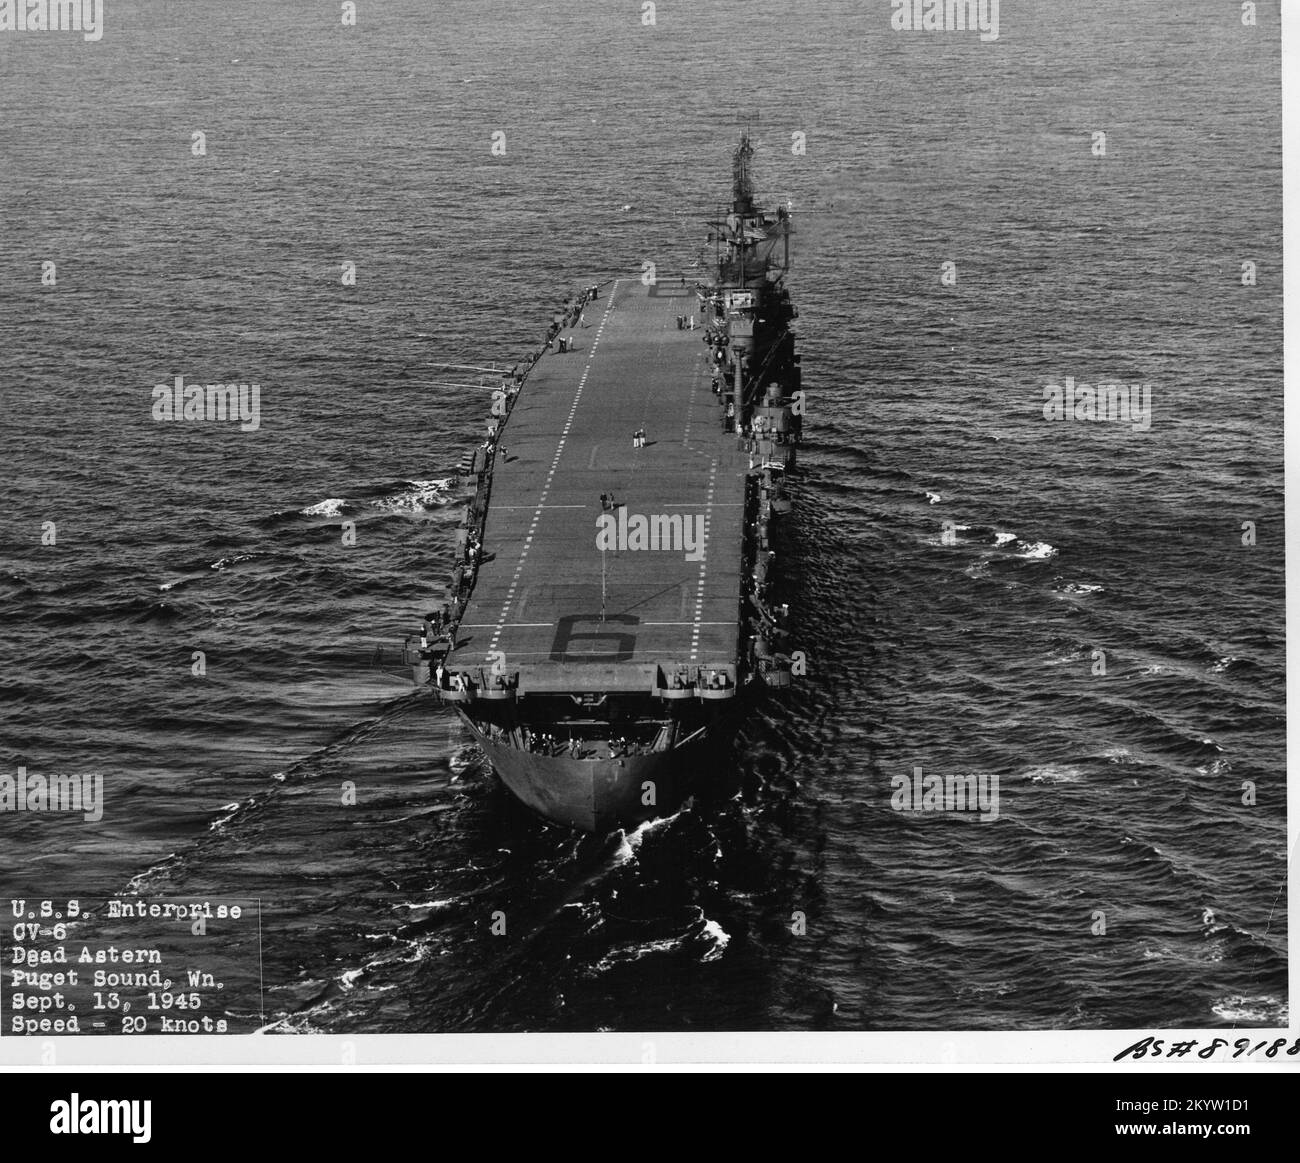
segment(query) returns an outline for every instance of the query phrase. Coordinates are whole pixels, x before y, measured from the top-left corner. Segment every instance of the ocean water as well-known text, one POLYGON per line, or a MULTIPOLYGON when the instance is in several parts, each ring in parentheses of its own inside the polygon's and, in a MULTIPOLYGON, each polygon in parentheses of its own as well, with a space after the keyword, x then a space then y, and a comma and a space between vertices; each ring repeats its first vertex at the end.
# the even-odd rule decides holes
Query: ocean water
POLYGON ((965 32, 894 32, 885 2, 659 4, 651 27, 636 3, 361 2, 355 29, 328 5, 109 1, 102 42, 62 33, 0 34, 0 277, 6 290, 0 368, 6 491, 0 518, 0 766, 104 776, 105 818, 0 814, 0 896, 258 897, 262 926, 260 1023, 283 1032, 1068 1029, 1282 1024, 1287 1019, 1279 3, 1262 0, 1254 29, 1228 4, 1004 5, 996 43, 965 32), (504 795, 453 721, 374 662, 414 627, 445 579, 463 501, 451 470, 477 439, 488 398, 434 366, 516 361, 538 345, 554 306, 578 283, 698 260, 707 220, 729 193, 729 150, 750 125, 761 194, 794 204, 794 297, 810 408, 780 557, 811 675, 787 701, 755 712, 735 748, 736 800, 607 837, 579 837, 530 819, 504 795), (260 425, 154 422, 151 389, 176 377, 260 385, 260 425), (914 771, 999 778, 996 821, 894 811, 891 781, 914 771), (1147 386, 1151 426, 1044 419, 1043 388, 1066 380, 1147 386))

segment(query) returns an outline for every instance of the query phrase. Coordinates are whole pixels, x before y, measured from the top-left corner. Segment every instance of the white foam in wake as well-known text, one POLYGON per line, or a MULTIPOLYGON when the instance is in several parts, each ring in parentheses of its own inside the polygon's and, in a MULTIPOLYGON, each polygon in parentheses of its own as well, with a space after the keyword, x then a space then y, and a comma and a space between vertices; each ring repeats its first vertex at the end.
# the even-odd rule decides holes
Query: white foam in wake
POLYGON ((637 944, 624 945, 612 949, 601 958, 593 967, 594 973, 604 973, 619 965, 636 962, 645 957, 672 953, 680 947, 680 940, 676 938, 664 938, 637 944))
POLYGON ((716 960, 721 957, 731 939, 729 934, 715 921, 709 920, 705 925, 701 936, 709 939, 713 942, 710 948, 700 960, 706 963, 716 960))
POLYGON ((343 507, 347 502, 344 498, 328 498, 322 501, 299 510, 300 514, 306 516, 322 516, 331 517, 340 515, 343 507))
POLYGON ((374 502, 374 507, 383 511, 396 512, 416 512, 442 506, 446 502, 447 491, 451 484, 451 478, 411 481, 410 487, 392 496, 374 502))
POLYGON ((223 806, 220 810, 223 814, 209 824, 209 831, 214 832, 222 830, 225 824, 237 814, 242 806, 241 802, 233 802, 223 806))
POLYGON ((670 824, 681 812, 669 816, 656 818, 643 822, 630 833, 620 829, 619 836, 619 846, 613 855, 613 867, 619 867, 633 859, 648 836, 654 832, 670 824))
POLYGON ((1034 783, 1045 783, 1049 784, 1072 783, 1080 782, 1083 778, 1082 772, 1076 767, 1065 765, 1046 764, 1032 768, 1025 773, 1023 777, 1034 783))
POLYGON ((634 858, 635 850, 626 833, 620 831, 619 846, 612 856, 613 867, 620 867, 634 858))
POLYGON ((1268 995, 1249 997, 1238 995, 1230 995, 1214 1003, 1211 1008, 1214 1013, 1225 1020, 1233 1022, 1267 1022, 1283 1027, 1289 1025, 1288 1006, 1275 997, 1268 995))
POLYGON ((1026 545, 1024 551, 1017 555, 1023 559, 1040 560, 1055 556, 1059 550, 1045 542, 1035 542, 1026 545))

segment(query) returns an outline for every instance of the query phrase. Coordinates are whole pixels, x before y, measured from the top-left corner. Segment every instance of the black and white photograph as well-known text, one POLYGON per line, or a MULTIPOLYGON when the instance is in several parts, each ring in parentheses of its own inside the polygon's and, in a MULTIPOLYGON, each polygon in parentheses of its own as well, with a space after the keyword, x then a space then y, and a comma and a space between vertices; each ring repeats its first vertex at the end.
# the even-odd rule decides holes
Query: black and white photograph
POLYGON ((1283 269, 1283 51, 1299 13, 1289 0, 1089 0, 0 0, 1 392, 5 503, 0 508, 0 1066, 443 1063, 920 1065, 1215 1063, 1275 1074, 1300 1062, 1289 1002, 1287 693, 1283 269))

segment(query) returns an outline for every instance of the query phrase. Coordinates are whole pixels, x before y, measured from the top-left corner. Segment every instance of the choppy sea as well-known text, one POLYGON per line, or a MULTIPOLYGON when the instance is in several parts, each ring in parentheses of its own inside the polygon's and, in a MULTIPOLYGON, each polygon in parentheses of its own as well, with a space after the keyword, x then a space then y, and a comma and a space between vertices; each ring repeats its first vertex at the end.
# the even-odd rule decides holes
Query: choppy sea
POLYGON ((108 1, 101 42, 66 33, 0 33, 0 278, 5 290, 0 386, 5 495, 0 511, 0 764, 5 772, 103 773, 105 817, 0 814, 0 896, 258 897, 265 1024, 278 1031, 930 1030, 1274 1025, 1287 1017, 1279 3, 1261 0, 1256 28, 1221 2, 1003 5, 996 42, 962 31, 893 31, 884 1, 660 3, 649 25, 641 3, 362 2, 353 28, 330 5, 108 1), (413 628, 446 577, 464 497, 452 469, 478 438, 487 398, 433 365, 512 363, 538 346, 555 304, 587 280, 696 261, 714 207, 728 196, 730 151, 748 123, 761 193, 794 205, 794 295, 809 405, 785 544, 789 598, 813 672, 789 700, 754 713, 736 746, 737 799, 608 837, 579 838, 517 810, 452 720, 374 661, 413 628), (154 422, 151 389, 175 378, 260 385, 260 425, 154 422), (998 819, 894 811, 891 781, 914 771, 999 778, 998 819), (1043 389, 1066 381, 1145 385, 1151 424, 1045 419, 1043 389))

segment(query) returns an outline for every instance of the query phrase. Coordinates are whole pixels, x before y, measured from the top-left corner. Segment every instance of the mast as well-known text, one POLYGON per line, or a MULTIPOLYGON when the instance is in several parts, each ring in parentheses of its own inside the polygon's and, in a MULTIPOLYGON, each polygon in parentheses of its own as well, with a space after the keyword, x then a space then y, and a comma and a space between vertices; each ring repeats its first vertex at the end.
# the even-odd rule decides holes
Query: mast
POLYGON ((753 189, 750 165, 754 152, 746 129, 742 134, 740 143, 733 156, 733 211, 742 217, 753 213, 753 189))
POLYGON ((754 153, 747 130, 742 132, 740 143, 733 155, 733 213, 738 219, 738 254, 740 266, 740 285, 743 289, 746 285, 746 230, 749 217, 753 214, 753 190, 751 164, 754 153))

